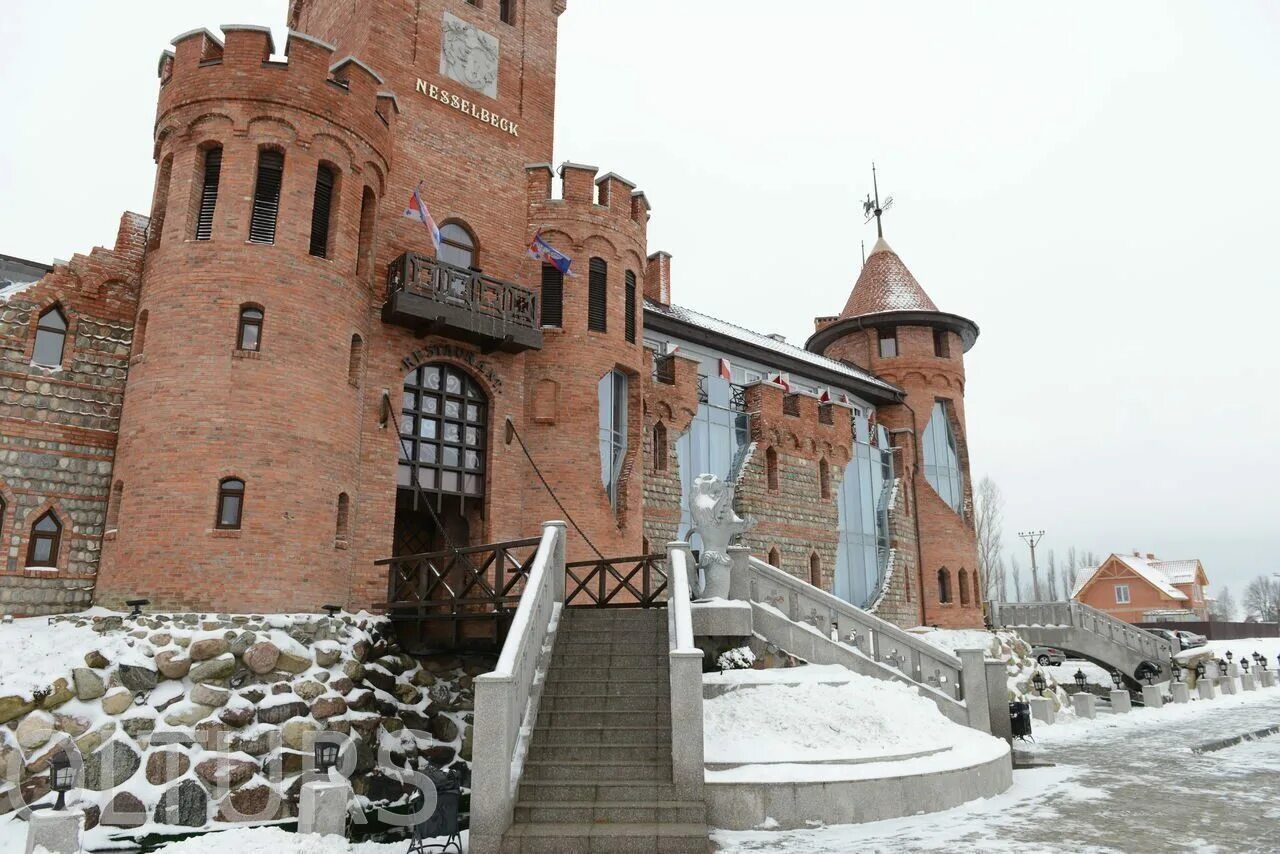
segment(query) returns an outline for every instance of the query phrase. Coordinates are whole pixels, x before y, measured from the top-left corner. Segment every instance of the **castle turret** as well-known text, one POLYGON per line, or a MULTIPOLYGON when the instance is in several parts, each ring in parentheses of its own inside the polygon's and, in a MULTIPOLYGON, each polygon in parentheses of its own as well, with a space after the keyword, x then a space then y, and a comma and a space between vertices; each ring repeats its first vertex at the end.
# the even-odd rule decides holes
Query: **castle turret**
POLYGON ((878 421, 889 430, 896 453, 896 475, 910 488, 911 499, 901 508, 912 524, 894 526, 904 538, 914 535, 919 543, 895 543, 898 553, 914 554, 917 565, 907 568, 922 595, 917 616, 923 623, 947 626, 977 626, 982 624, 982 582, 979 577, 964 405, 965 378, 963 356, 975 343, 979 328, 969 319, 940 311, 897 254, 882 237, 872 249, 841 315, 816 319, 817 330, 805 345, 809 350, 862 367, 907 391, 904 404, 878 408, 878 421))
POLYGON ((178 37, 161 59, 155 142, 158 177, 115 477, 120 537, 105 548, 97 600, 104 605, 143 595, 159 607, 250 611, 270 601, 277 610, 315 610, 321 602, 348 602, 351 568, 349 517, 358 495, 365 352, 379 295, 370 266, 376 212, 385 192, 399 102, 374 70, 313 37, 290 33, 286 62, 271 61, 274 45, 266 27, 225 26, 225 41, 202 29, 178 37))

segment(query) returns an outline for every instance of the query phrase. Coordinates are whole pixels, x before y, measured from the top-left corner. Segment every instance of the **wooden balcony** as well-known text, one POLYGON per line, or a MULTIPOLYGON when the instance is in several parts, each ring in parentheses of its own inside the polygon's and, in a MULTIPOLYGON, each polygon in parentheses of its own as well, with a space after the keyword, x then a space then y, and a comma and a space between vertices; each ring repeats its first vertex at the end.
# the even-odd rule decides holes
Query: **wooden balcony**
POLYGON ((536 292, 469 269, 456 267, 428 256, 407 252, 389 266, 387 281, 387 296, 382 313, 383 321, 411 329, 421 338, 433 333, 478 345, 484 352, 519 352, 542 347, 536 292))

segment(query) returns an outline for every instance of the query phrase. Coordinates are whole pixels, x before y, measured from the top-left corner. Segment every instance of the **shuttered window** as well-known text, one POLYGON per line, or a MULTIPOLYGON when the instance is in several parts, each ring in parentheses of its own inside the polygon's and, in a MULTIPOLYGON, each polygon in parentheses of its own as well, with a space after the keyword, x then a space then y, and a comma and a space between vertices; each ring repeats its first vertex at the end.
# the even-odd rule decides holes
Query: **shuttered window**
POLYGON ((563 323, 563 285, 564 277, 561 271, 551 264, 544 264, 542 268, 541 283, 541 326, 561 327, 563 323))
POLYGON ((328 257, 332 205, 335 186, 335 172, 330 166, 320 165, 317 171, 311 226, 310 247, 310 255, 322 258, 328 257))
POLYGON ((284 156, 281 152, 273 150, 263 150, 259 158, 250 227, 250 242, 272 244, 275 240, 283 172, 284 156))
POLYGON ((636 277, 633 271, 628 270, 625 274, 625 335, 627 343, 635 343, 636 339, 636 277))
POLYGON ((214 147, 205 150, 200 199, 196 221, 195 240, 210 240, 212 235, 213 221, 218 194, 222 154, 222 147, 214 147))
POLYGON ((588 326, 589 330, 602 332, 607 331, 607 264, 602 258, 592 257, 589 262, 588 326))

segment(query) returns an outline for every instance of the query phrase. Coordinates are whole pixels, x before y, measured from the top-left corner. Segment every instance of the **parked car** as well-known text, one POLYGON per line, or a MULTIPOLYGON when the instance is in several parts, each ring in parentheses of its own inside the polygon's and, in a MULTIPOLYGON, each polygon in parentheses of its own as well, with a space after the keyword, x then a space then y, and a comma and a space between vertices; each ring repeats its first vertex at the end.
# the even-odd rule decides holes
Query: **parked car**
POLYGON ((1171 643, 1175 653, 1189 646, 1180 638, 1181 632, 1160 628, 1145 629, 1150 633, 1158 637, 1171 643))
POLYGON ((1178 630, 1175 633, 1181 641, 1183 649, 1207 645, 1207 638, 1203 635, 1188 631, 1178 630))
POLYGON ((1064 662, 1066 657, 1064 652, 1055 648, 1049 647, 1038 646, 1032 648, 1032 653, 1038 663, 1042 666, 1060 666, 1064 662))

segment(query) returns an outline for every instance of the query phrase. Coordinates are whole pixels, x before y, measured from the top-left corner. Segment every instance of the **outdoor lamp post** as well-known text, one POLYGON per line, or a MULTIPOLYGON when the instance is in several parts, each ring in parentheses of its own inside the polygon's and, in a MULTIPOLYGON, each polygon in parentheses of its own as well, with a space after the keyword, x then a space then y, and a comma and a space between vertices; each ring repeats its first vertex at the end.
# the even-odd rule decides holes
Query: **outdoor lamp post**
POLYGON ((1032 682, 1033 690, 1042 697, 1046 686, 1046 681, 1043 675, 1037 670, 1032 677, 1032 682))
POLYGON ((149 599, 141 598, 137 599, 127 600, 125 604, 131 607, 131 611, 127 616, 131 618, 135 618, 141 616, 143 612, 141 608, 150 604, 149 599))
POLYGON ((1206 667, 1203 661, 1202 661, 1197 664, 1195 669, 1197 680, 1205 678, 1206 674, 1206 667))
POLYGON ((1220 676, 1224 678, 1227 676, 1228 670, 1228 666, 1227 662, 1223 659, 1219 659, 1217 663, 1218 668, 1220 676))
POLYGON ((1182 671, 1183 669, 1179 663, 1175 660, 1171 660, 1170 665, 1170 670, 1173 681, 1178 682, 1182 681, 1182 671))
POLYGON ((1233 658, 1233 654, 1229 649, 1225 655, 1226 660, 1230 663, 1233 658))
POLYGON ((1078 669, 1073 678, 1079 691, 1084 691, 1088 680, 1082 669, 1078 669))
POLYGON ((76 769, 66 750, 58 750, 50 759, 50 788, 59 794, 54 809, 60 811, 65 810, 65 797, 67 792, 74 788, 76 769))
POLYGON ((314 759, 317 770, 323 775, 327 775, 329 770, 337 765, 339 746, 334 740, 317 739, 314 744, 314 759))
POLYGON ((1145 672, 1144 677, 1148 686, 1154 685, 1154 681, 1158 672, 1156 669, 1148 668, 1145 672))
POLYGON ((1123 678, 1121 674, 1118 670, 1112 670, 1111 677, 1114 687, 1118 690, 1122 688, 1123 678))
POLYGON ((1250 666, 1249 658, 1243 656, 1240 661, 1240 666, 1245 674, 1248 674, 1250 666))

